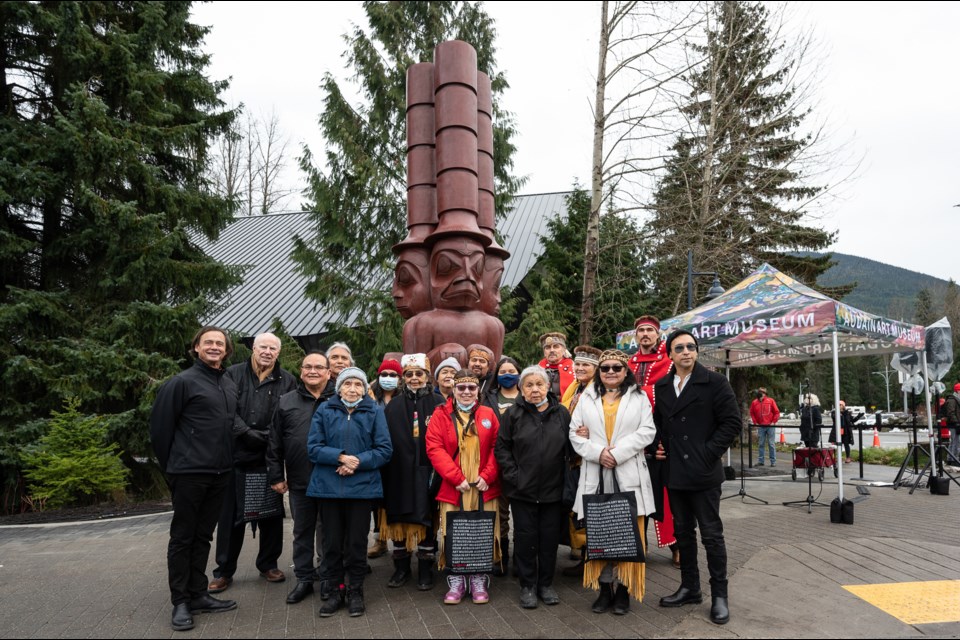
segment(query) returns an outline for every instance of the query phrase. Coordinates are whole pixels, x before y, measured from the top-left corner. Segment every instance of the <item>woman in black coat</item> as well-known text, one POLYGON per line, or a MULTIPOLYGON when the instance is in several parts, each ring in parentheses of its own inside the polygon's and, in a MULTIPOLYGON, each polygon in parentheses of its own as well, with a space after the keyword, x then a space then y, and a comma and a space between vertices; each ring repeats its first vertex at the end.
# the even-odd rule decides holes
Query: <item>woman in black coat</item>
POLYGON ((522 371, 519 384, 522 397, 502 415, 495 453, 501 473, 502 490, 510 499, 514 520, 514 557, 521 588, 520 605, 524 608, 536 608, 538 595, 546 605, 559 604, 559 596, 552 586, 558 548, 567 510, 562 501, 565 468, 571 451, 568 437, 570 414, 549 391, 550 381, 545 370, 538 366, 531 366, 522 371))
MULTIPOLYGON (((865 414, 859 413, 854 417, 850 410, 846 409, 845 401, 841 400, 839 402, 841 421, 841 443, 844 447, 845 455, 844 463, 852 463, 850 455, 853 442, 853 431, 855 423, 862 419, 865 414)), ((836 419, 834 419, 834 425, 831 430, 829 441, 832 444, 836 445, 836 419)))
POLYGON ((425 441, 427 426, 435 408, 442 403, 442 397, 435 393, 429 379, 430 364, 425 354, 409 354, 402 357, 403 385, 384 411, 394 449, 392 459, 381 469, 384 491, 382 520, 380 524, 381 536, 394 542, 393 560, 395 569, 386 586, 393 588, 401 587, 411 579, 412 552, 416 551, 418 560, 418 590, 430 590, 434 584, 432 568, 436 558, 437 541, 433 525, 433 515, 436 509, 435 501, 429 490, 433 468, 426 454, 425 441))
POLYGON ((804 397, 803 404, 800 410, 800 433, 801 439, 806 447, 818 447, 820 441, 822 425, 822 418, 819 399, 815 394, 807 393, 804 397))

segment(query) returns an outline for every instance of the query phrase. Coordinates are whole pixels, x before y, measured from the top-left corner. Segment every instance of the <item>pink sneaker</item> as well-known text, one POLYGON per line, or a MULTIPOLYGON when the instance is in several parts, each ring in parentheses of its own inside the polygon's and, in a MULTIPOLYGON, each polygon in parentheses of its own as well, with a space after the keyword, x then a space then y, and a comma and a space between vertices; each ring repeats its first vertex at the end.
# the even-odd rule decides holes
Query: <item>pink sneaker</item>
POLYGON ((449 589, 444 598, 444 604, 453 605, 460 603, 467 590, 467 585, 465 577, 461 575, 451 575, 447 577, 449 589))
POLYGON ((479 574, 474 574, 469 577, 471 595, 474 604, 486 604, 489 600, 489 595, 487 590, 489 582, 488 576, 479 574))

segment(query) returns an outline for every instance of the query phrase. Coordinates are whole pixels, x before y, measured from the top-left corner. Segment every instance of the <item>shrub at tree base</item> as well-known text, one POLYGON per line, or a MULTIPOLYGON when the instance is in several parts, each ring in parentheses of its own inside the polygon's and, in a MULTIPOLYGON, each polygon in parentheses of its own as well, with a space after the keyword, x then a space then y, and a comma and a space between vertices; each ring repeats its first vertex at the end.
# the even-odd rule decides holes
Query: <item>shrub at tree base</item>
POLYGON ((47 434, 23 456, 33 504, 54 508, 79 504, 90 504, 124 492, 128 471, 121 461, 117 443, 106 444, 107 426, 103 417, 96 415, 83 416, 78 412, 79 400, 68 400, 63 412, 53 411, 47 434))

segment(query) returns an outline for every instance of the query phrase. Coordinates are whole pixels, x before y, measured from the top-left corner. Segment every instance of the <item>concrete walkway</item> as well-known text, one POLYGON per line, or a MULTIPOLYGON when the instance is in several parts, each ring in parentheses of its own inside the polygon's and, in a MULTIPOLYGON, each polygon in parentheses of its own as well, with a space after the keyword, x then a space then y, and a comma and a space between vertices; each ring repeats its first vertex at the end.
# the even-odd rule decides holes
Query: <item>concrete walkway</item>
MULTIPOLYGON (((65 637, 419 638, 796 637, 960 637, 960 487, 953 485, 949 496, 936 496, 921 488, 910 496, 906 488, 870 486, 869 495, 859 496, 852 481, 846 485, 845 496, 856 500, 854 525, 830 524, 828 508, 787 507, 781 502, 807 498, 807 483, 781 475, 746 480, 746 492, 771 503, 766 506, 738 496, 739 480, 725 483, 722 508, 729 558, 731 622, 721 628, 708 622, 709 598, 702 605, 663 610, 656 601, 677 588, 680 574, 669 562, 669 550, 650 551, 646 598, 626 616, 594 615, 589 608, 595 596, 572 578, 556 578, 562 604, 525 611, 517 606, 519 587, 514 579, 493 579, 490 604, 443 606, 441 584, 430 592, 418 592, 412 583, 398 590, 384 587, 393 567, 388 556, 375 560, 366 585, 367 616, 349 619, 344 612, 330 619, 318 619, 319 598, 314 596, 297 605, 284 604, 293 581, 268 585, 254 568, 255 541, 247 539, 233 586, 222 595, 239 601, 239 609, 224 614, 197 614, 195 630, 182 633, 171 632, 165 557, 170 514, 92 523, 0 528, 0 638, 65 637), (887 584, 872 601, 889 596, 882 610, 844 587, 862 590, 873 584, 887 584)), ((814 481, 814 496, 826 504, 837 495, 837 483, 829 474, 822 487, 814 481)), ((891 481, 897 469, 869 466, 865 477, 891 481)), ((291 565, 289 519, 282 569, 291 565)), ((559 566, 568 566, 567 549, 561 546, 559 566)), ((699 563, 707 587, 703 551, 699 563)))

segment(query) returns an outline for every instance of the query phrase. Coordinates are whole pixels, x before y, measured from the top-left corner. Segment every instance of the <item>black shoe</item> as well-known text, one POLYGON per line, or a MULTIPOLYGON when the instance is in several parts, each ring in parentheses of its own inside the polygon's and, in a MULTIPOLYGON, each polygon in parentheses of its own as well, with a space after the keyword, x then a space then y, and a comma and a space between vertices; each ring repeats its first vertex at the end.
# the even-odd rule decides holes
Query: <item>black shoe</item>
POLYGON ((175 605, 172 614, 171 626, 174 631, 185 631, 194 628, 194 621, 187 603, 183 603, 175 605))
POLYGON ((324 603, 320 608, 318 612, 319 617, 329 617, 334 615, 343 605, 345 597, 345 589, 338 587, 333 589, 324 603))
POLYGON ((669 596, 662 597, 659 602, 660 607, 679 607, 688 604, 700 604, 702 601, 702 594, 700 590, 692 590, 685 587, 681 586, 675 593, 669 596))
POLYGON ((592 612, 600 614, 607 612, 611 607, 613 599, 613 594, 612 583, 600 583, 600 593, 598 597, 592 605, 592 612))
POLYGON ((395 571, 388 581, 387 586, 391 588, 399 588, 406 584, 410 579, 412 574, 411 569, 411 556, 409 556, 394 559, 395 571))
POLYGON ((547 605, 552 606, 560 603, 560 599, 558 594, 552 586, 543 586, 538 588, 538 594, 541 600, 547 605))
POLYGON ((292 591, 287 595, 286 602, 289 604, 295 604, 300 602, 306 598, 306 597, 314 592, 314 587, 312 582, 298 582, 292 591))
POLYGON ((537 598, 536 590, 532 587, 521 587, 519 602, 520 606, 525 609, 534 609, 538 607, 537 598))
POLYGON ((434 586, 433 565, 435 560, 420 558, 418 561, 418 576, 417 589, 421 591, 431 590, 434 586))
POLYGON ((630 609, 630 597, 626 586, 622 585, 618 585, 618 586, 613 599, 613 613, 616 615, 624 615, 628 613, 630 609))
POLYGON ((726 624, 729 620, 730 617, 727 598, 719 596, 712 596, 712 605, 710 613, 710 618, 711 622, 720 625, 726 624))
POLYGON ((202 613, 213 613, 229 611, 237 608, 237 602, 233 600, 220 600, 206 594, 190 601, 189 606, 189 610, 191 614, 202 613))
POLYGON ((347 589, 346 596, 348 611, 350 617, 356 617, 364 615, 365 611, 363 592, 362 586, 351 586, 347 589))

